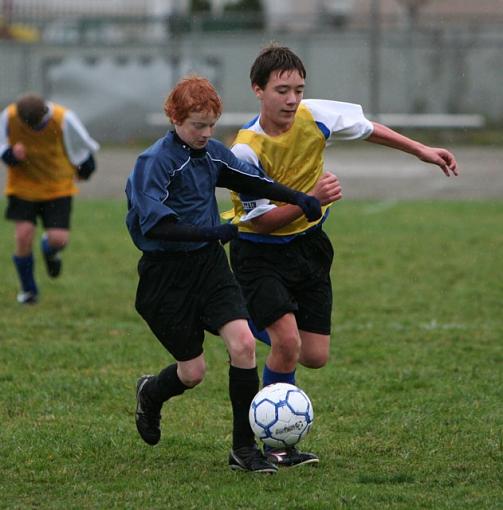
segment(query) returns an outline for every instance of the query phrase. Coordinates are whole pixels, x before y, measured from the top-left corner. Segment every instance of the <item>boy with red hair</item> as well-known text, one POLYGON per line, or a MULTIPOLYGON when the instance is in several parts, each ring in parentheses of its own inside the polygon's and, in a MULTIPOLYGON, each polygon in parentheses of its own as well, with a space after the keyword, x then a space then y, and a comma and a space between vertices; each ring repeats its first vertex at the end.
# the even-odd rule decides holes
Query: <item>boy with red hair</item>
POLYGON ((180 81, 167 98, 163 109, 175 127, 140 155, 127 182, 128 211, 126 221, 133 242, 143 253, 138 265, 139 279, 135 305, 137 310, 175 361, 155 375, 144 375, 137 382, 136 426, 141 438, 151 446, 160 442, 160 412, 164 402, 194 387, 202 381, 205 374, 203 347, 205 330, 222 337, 229 354, 229 392, 233 414, 232 448, 229 457, 230 469, 257 472, 273 473, 278 469, 267 460, 256 444, 248 419, 249 406, 259 388, 254 339, 247 324, 248 314, 240 289, 231 271, 222 245, 237 236, 237 226, 230 224, 221 225, 214 187, 225 187, 252 197, 262 196, 299 206, 309 221, 314 221, 321 216, 321 206, 317 199, 274 182, 265 176, 258 168, 239 160, 221 143, 211 138, 216 122, 222 111, 222 103, 211 83, 202 77, 192 76, 180 81))

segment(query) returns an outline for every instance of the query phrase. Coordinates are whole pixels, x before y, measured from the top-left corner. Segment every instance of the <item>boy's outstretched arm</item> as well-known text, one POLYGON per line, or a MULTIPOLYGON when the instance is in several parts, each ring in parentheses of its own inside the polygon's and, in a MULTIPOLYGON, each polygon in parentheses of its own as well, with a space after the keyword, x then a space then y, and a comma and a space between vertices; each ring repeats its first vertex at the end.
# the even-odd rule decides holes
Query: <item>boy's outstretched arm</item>
MULTIPOLYGON (((251 220, 257 233, 268 234, 291 223, 302 215, 302 211, 299 207, 288 204, 284 204, 269 211, 251 220)), ((338 178, 333 174, 325 171, 309 194, 318 199, 322 206, 328 205, 342 198, 342 190, 338 178)))
POLYGON ((271 179, 255 175, 237 171, 228 167, 224 167, 221 171, 217 183, 217 187, 224 187, 240 193, 246 193, 252 196, 270 199, 298 206, 309 221, 315 221, 321 218, 322 212, 320 201, 314 196, 298 191, 292 189, 271 179))
POLYGON ((422 161, 439 166, 446 176, 454 175, 458 176, 457 164, 454 155, 444 148, 435 148, 427 146, 417 141, 402 135, 384 125, 374 122, 374 131, 366 140, 370 142, 379 144, 401 150, 414 155, 422 161))

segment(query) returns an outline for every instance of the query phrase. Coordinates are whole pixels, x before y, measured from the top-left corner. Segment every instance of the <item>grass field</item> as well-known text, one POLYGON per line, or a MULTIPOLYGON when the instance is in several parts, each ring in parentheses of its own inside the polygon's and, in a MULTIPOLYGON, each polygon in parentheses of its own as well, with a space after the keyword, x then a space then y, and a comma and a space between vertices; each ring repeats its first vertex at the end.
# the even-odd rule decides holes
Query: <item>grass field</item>
MULTIPOLYGON (((220 341, 210 336, 205 344, 209 372, 203 385, 168 404, 163 413, 163 438, 156 448, 147 447, 137 436, 134 423, 134 386, 139 374, 157 371, 170 360, 133 309, 137 254, 123 225, 124 203, 120 201, 76 201, 71 245, 64 256, 64 275, 55 282, 47 278, 37 249, 37 275, 42 294, 38 306, 21 308, 15 301, 17 284, 10 258, 12 247, 11 224, 0 222, 1 255, 0 272, 0 508, 17 509, 285 509, 503 509, 503 321, 502 316, 503 202, 340 202, 326 225, 337 249, 333 275, 335 304, 331 363, 321 371, 298 370, 298 382, 311 397, 315 411, 315 426, 303 445, 321 455, 320 465, 263 476, 234 473, 227 468, 231 417, 227 394, 227 356, 220 341)), ((257 353, 261 368, 266 352, 260 344, 257 353)))

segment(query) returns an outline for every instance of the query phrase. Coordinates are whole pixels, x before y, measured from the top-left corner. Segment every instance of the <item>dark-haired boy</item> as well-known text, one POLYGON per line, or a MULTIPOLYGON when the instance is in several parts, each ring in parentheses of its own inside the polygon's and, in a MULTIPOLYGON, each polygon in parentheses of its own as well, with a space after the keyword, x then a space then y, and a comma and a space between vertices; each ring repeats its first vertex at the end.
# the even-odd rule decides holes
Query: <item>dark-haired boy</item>
MULTIPOLYGON (((323 206, 323 217, 315 222, 307 222, 296 207, 267 200, 257 200, 252 204, 243 203, 237 194, 233 194, 235 220, 239 225, 240 237, 232 242, 230 249, 231 265, 244 293, 257 337, 271 344, 263 374, 263 385, 279 382, 295 383, 295 370, 298 362, 309 368, 321 368, 327 363, 329 356, 332 303, 330 272, 333 256, 332 245, 322 228, 331 204, 342 197, 338 178, 324 171, 323 155, 327 142, 337 140, 365 140, 398 149, 414 155, 423 161, 439 166, 446 176, 457 175, 456 160, 450 152, 441 148, 432 148, 399 134, 385 126, 366 119, 360 105, 326 100, 303 100, 306 71, 300 58, 288 48, 273 44, 263 50, 252 65, 250 75, 252 89, 260 103, 260 114, 241 129, 236 137, 232 150, 236 156, 260 167, 272 178, 286 185, 317 197, 323 206)), ((317 455, 290 449, 269 450, 268 458, 280 465, 291 466, 318 462, 317 455)))

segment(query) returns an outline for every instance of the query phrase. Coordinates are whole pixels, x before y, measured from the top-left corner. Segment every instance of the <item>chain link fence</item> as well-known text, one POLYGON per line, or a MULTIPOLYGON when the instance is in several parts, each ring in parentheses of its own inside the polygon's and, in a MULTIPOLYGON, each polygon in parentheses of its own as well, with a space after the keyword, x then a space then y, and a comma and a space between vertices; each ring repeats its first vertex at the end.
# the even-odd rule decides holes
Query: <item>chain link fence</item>
MULTIPOLYGON (((0 109, 24 91, 33 90, 75 109, 101 140, 125 141, 150 136, 155 128, 149 120, 154 112, 160 112, 165 95, 179 77, 190 72, 204 74, 214 82, 223 98, 226 113, 256 111, 256 101, 249 89, 248 77, 249 67, 260 48, 273 39, 290 46, 304 59, 308 70, 306 96, 349 101, 362 104, 368 114, 407 114, 422 115, 433 114, 478 115, 497 125, 503 124, 503 96, 500 91, 503 80, 503 14, 485 12, 482 0, 481 12, 447 12, 440 16, 425 8, 442 2, 427 2, 421 12, 391 11, 384 9, 386 0, 359 2, 360 8, 325 15, 320 11, 311 27, 284 14, 281 25, 276 25, 261 12, 235 12, 217 16, 205 13, 189 16, 181 9, 158 9, 154 16, 151 1, 92 0, 82 3, 66 0, 53 0, 49 2, 0 0, 3 15, 0 19, 0 109)), ((170 2, 157 2, 157 7, 166 5, 170 2)))

